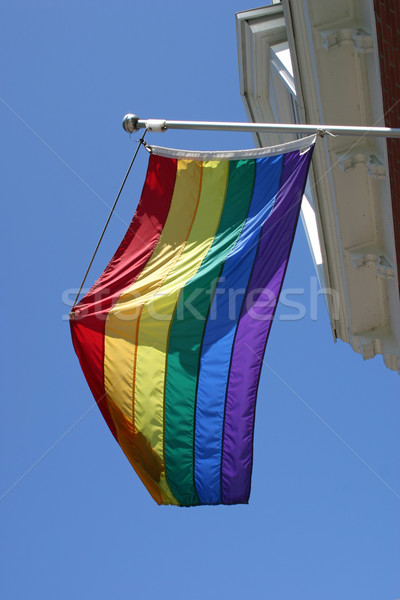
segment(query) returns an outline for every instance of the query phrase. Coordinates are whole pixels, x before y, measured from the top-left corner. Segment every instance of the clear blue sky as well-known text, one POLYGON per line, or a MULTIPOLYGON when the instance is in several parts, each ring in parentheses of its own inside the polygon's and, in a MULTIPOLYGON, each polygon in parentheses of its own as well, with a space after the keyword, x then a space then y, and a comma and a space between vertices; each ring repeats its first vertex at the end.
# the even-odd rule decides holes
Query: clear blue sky
MULTIPOLYGON (((0 112, 3 155, 0 182, 3 211, 1 222, 2 281, 1 552, 0 595, 3 600, 49 600, 139 598, 189 599, 354 600, 394 599, 400 597, 399 564, 400 486, 399 377, 385 368, 380 357, 366 363, 341 342, 333 343, 323 299, 319 298, 317 319, 310 316, 310 282, 314 272, 303 229, 299 226, 284 288, 305 288, 305 294, 289 296, 307 307, 304 319, 286 320, 294 311, 281 305, 268 343, 257 408, 252 495, 248 506, 183 509, 155 506, 102 420, 83 377, 70 340, 65 291, 78 286, 136 144, 121 128, 122 115, 132 111, 145 118, 245 120, 238 83, 235 12, 255 7, 250 2, 220 1, 124 2, 3 0, 0 7, 1 84, 0 112)), ((144 177, 147 154, 142 152, 89 278, 92 284, 112 255, 134 211, 144 177)), ((170 132, 152 137, 154 143, 177 147, 219 149, 253 147, 250 134, 170 132)))

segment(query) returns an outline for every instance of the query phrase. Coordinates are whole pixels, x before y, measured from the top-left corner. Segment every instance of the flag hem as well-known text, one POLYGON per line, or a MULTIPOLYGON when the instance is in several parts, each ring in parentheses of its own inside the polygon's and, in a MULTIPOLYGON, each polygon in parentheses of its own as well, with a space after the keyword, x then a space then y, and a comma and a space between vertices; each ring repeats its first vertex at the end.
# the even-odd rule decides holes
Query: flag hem
POLYGON ((152 153, 156 155, 171 158, 194 160, 234 160, 258 158, 266 156, 270 156, 276 154, 284 154, 288 152, 299 150, 305 152, 315 143, 317 134, 313 135, 289 142, 274 146, 268 147, 239 150, 219 151, 200 151, 177 149, 162 147, 153 145, 149 146, 152 153))

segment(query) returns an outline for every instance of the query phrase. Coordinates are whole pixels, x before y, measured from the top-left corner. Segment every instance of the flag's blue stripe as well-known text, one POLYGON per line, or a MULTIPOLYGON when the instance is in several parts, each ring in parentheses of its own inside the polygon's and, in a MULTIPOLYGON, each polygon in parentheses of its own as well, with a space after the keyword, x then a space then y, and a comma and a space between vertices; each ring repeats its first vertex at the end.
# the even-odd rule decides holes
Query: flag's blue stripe
POLYGON ((227 257, 216 289, 208 317, 202 346, 198 381, 195 434, 195 481, 197 493, 202 504, 215 504, 221 502, 221 481, 220 483, 225 397, 230 365, 232 346, 244 296, 256 254, 261 228, 270 214, 274 206, 275 197, 278 191, 283 162, 283 155, 257 159, 254 190, 246 222, 236 245, 227 257))

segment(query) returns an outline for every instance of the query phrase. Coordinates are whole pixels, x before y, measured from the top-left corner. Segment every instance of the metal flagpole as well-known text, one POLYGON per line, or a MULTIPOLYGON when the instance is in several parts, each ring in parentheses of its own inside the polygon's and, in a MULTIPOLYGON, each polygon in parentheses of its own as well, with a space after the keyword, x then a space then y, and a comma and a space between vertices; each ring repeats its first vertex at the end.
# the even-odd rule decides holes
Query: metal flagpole
POLYGON ((354 136, 368 136, 390 138, 400 138, 400 128, 327 125, 307 124, 287 124, 265 123, 233 122, 189 121, 178 121, 158 119, 141 119, 137 116, 133 114, 127 114, 124 118, 122 124, 125 131, 132 133, 143 128, 155 132, 162 132, 168 129, 193 130, 226 131, 299 133, 314 134, 312 133, 354 136))

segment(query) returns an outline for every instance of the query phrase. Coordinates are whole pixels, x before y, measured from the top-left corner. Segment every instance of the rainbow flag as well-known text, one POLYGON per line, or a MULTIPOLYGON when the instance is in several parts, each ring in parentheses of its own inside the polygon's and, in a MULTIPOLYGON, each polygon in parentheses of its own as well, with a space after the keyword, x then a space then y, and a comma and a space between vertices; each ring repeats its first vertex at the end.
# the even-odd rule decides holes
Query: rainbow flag
POLYGON ((287 266, 315 140, 314 136, 278 147, 231 152, 197 152, 174 150, 152 146, 143 190, 135 215, 116 253, 100 278, 75 308, 70 320, 73 344, 89 386, 108 426, 156 503, 185 506, 247 503, 250 494, 255 406, 263 355, 287 266))

